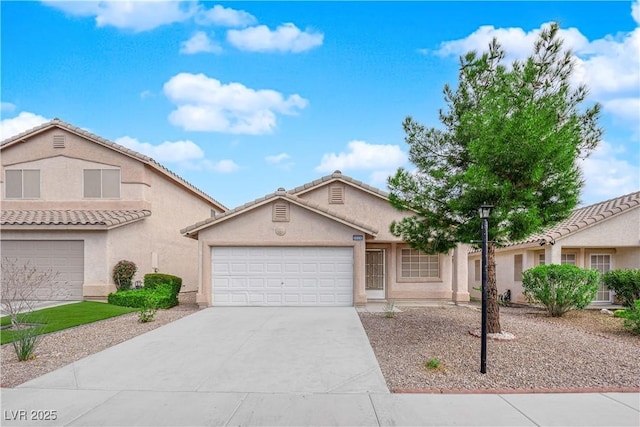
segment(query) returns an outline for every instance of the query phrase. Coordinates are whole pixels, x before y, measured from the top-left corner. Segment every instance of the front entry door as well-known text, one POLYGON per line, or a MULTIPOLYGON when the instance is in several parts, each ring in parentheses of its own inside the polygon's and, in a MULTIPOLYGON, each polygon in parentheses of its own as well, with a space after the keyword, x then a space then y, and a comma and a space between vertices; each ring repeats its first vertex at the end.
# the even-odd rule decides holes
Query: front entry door
POLYGON ((365 285, 366 293, 368 299, 385 299, 385 251, 382 249, 371 249, 366 251, 365 270, 366 268, 366 281, 365 285))

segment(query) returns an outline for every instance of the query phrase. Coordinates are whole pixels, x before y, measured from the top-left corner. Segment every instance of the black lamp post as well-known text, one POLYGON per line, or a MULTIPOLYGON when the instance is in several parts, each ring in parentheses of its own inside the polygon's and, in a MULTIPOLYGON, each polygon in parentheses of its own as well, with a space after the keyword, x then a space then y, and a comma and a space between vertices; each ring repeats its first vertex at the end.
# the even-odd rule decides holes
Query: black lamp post
POLYGON ((488 252, 487 248, 488 240, 488 218, 490 215, 493 205, 482 204, 478 210, 479 215, 482 221, 482 313, 481 336, 481 365, 480 372, 484 374, 486 373, 486 361, 487 339, 487 287, 488 265, 488 252))

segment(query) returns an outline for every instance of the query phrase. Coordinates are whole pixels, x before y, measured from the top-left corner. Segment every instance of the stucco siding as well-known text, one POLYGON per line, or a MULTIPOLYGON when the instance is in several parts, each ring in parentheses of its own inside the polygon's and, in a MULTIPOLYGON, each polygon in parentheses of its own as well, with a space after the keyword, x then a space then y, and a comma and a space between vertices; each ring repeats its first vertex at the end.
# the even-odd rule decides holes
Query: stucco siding
POLYGON ((77 224, 32 224, 19 231, 2 231, 2 239, 79 239, 85 242, 84 292, 87 298, 103 298, 115 288, 110 272, 118 261, 125 259, 135 262, 139 269, 134 280, 141 280, 156 267, 162 272, 179 276, 183 278, 183 291, 196 291, 198 283, 198 243, 180 234, 182 228, 210 216, 214 207, 208 196, 195 190, 182 181, 156 169, 155 164, 147 164, 135 154, 126 154, 58 127, 27 136, 22 140, 3 147, 2 154, 1 194, 3 210, 45 211, 56 210, 146 210, 152 213, 143 219, 113 228, 96 231, 78 231, 84 226, 77 224), (36 199, 5 199, 5 173, 7 169, 40 169, 40 197, 36 199), (111 169, 120 169, 119 198, 84 198, 84 169, 111 169), (54 148, 53 136, 64 136, 64 148, 54 148), (53 231, 41 231, 44 226, 53 231))
POLYGON ((640 208, 636 208, 628 211, 585 229, 561 239, 562 246, 587 247, 599 246, 620 247, 640 247, 640 208))
POLYGON ((330 210, 359 220, 373 227, 379 231, 374 240, 384 242, 402 241, 390 233, 389 228, 392 221, 402 218, 404 215, 391 206, 387 200, 375 195, 371 194, 347 184, 339 182, 338 185, 344 186, 344 204, 329 204, 329 187, 334 184, 330 183, 299 195, 302 198, 318 204, 330 210))
POLYGON ((157 266, 161 272, 178 276, 183 279, 183 286, 182 291, 197 291, 198 278, 197 265, 198 246, 197 241, 185 237, 180 233, 181 229, 193 223, 211 216, 212 206, 192 193, 187 191, 159 174, 152 171, 152 193, 151 197, 152 205, 152 216, 144 220, 145 228, 143 236, 150 239, 153 244, 147 250, 146 262, 149 266, 148 272, 152 272, 152 253, 157 253, 157 266))

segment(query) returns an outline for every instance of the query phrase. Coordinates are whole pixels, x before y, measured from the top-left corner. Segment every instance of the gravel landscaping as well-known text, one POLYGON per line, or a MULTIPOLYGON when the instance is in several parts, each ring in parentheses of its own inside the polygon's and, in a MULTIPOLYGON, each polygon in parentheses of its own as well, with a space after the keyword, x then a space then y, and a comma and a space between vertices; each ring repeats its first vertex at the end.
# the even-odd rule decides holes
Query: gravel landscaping
MULTIPOLYGON (((386 318, 384 313, 359 313, 390 391, 454 391, 505 390, 523 391, 629 389, 640 391, 640 337, 624 330, 620 319, 594 311, 569 312, 564 318, 548 318, 542 310, 531 307, 501 307, 501 322, 503 330, 517 336, 513 341, 489 340, 487 354, 487 374, 480 374, 480 339, 469 333, 479 328, 481 314, 478 307, 445 305, 441 307, 403 308, 392 318, 386 318), (441 363, 437 369, 426 369, 425 363, 435 358, 441 363)), ((36 358, 26 362, 17 361, 12 344, 3 345, 1 349, 1 387, 13 387, 102 350, 195 312, 197 307, 179 306, 169 310, 159 310, 151 323, 139 323, 134 313, 46 335, 36 351, 36 358)))
POLYGON ((562 318, 550 318, 540 309, 533 307, 502 307, 500 316, 502 329, 515 335, 516 339, 511 341, 487 340, 487 374, 480 374, 480 339, 469 332, 480 328, 481 312, 478 306, 449 306, 440 307, 404 308, 392 318, 386 318, 384 313, 359 313, 389 388, 393 391, 426 391, 441 392, 491 390, 544 391, 634 389, 640 390, 640 336, 624 331, 621 319, 592 310, 570 312, 562 318), (424 366, 430 359, 437 359, 440 363, 436 369, 429 369, 424 366))

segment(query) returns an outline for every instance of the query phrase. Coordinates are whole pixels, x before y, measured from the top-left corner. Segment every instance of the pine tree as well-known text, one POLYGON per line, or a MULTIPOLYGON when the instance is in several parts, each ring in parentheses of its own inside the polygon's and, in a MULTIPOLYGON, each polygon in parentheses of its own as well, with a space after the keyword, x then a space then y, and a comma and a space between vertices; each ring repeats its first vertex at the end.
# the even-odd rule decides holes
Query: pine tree
POLYGON ((447 252, 458 243, 471 243, 480 239, 481 221, 476 211, 484 202, 494 206, 489 222, 488 273, 488 333, 501 333, 499 318, 494 256, 496 244, 516 241, 568 217, 578 203, 583 182, 578 160, 587 157, 599 143, 603 131, 598 124, 600 106, 595 104, 588 108, 580 109, 588 93, 586 86, 572 86, 571 79, 574 68, 571 51, 563 50, 558 24, 552 24, 541 32, 529 57, 523 61, 514 61, 508 66, 504 64, 505 53, 496 39, 491 42, 487 51, 479 55, 472 51, 460 58, 459 84, 455 91, 446 84, 443 90, 447 111, 440 110, 439 119, 443 126, 428 128, 407 116, 403 124, 411 162, 416 166, 415 172, 400 168, 389 180, 390 203, 399 210, 414 213, 408 217, 391 225, 391 233, 402 238, 413 247, 430 254, 447 252))

